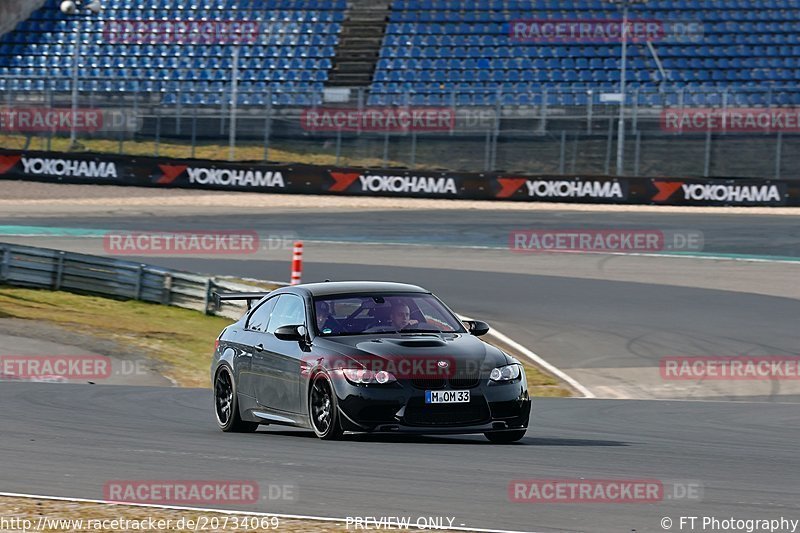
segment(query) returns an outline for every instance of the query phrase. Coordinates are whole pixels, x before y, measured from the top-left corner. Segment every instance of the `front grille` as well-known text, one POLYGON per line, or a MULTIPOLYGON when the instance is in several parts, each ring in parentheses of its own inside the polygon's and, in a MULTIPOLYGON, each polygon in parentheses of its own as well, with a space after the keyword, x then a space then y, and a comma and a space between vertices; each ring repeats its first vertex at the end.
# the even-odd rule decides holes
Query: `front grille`
POLYGON ((454 389, 468 389, 477 387, 480 381, 480 369, 459 369, 455 374, 450 377, 449 382, 450 387, 454 389))
POLYGON ((485 399, 473 397, 471 402, 467 404, 424 404, 424 398, 414 398, 409 401, 405 409, 404 420, 405 424, 412 426, 441 426, 474 425, 488 422, 490 418, 490 412, 485 399))
POLYGON ((419 389, 426 390, 432 390, 445 388, 446 380, 442 378, 418 378, 416 379, 412 379, 412 383, 414 387, 419 389))

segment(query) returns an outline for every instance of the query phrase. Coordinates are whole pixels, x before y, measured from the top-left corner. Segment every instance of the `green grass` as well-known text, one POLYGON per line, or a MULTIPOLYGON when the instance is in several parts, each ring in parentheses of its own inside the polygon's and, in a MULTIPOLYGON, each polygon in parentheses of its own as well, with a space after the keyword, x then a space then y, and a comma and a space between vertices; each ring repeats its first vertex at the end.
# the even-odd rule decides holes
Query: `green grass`
POLYGON ((120 301, 101 297, 78 295, 66 292, 0 287, 0 316, 49 322, 76 332, 114 341, 120 345, 143 353, 163 364, 163 374, 175 380, 182 387, 209 387, 209 369, 215 338, 223 328, 231 323, 229 319, 205 315, 196 311, 135 301, 120 301))
POLYGON ((562 384, 556 378, 537 367, 527 363, 523 363, 528 383, 530 395, 536 397, 568 397, 573 396, 573 392, 562 384))

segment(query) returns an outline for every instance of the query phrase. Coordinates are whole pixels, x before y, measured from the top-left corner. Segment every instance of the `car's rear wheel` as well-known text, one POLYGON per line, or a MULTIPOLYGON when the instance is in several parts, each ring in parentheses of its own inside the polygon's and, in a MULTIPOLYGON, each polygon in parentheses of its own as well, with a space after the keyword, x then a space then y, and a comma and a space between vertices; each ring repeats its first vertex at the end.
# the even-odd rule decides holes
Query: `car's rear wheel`
POLYGON ((309 417, 314 431, 319 438, 325 440, 337 440, 343 433, 339 418, 338 408, 332 386, 330 381, 325 374, 318 374, 314 376, 311 387, 309 402, 309 417))
POLYGON ((243 421, 240 416, 235 382, 230 371, 227 367, 223 366, 217 373, 214 383, 215 414, 218 425, 223 432, 253 432, 258 428, 259 423, 243 421))
POLYGON ((485 437, 492 443, 503 444, 517 442, 525 436, 527 430, 524 429, 518 430, 499 432, 484 433, 485 437))

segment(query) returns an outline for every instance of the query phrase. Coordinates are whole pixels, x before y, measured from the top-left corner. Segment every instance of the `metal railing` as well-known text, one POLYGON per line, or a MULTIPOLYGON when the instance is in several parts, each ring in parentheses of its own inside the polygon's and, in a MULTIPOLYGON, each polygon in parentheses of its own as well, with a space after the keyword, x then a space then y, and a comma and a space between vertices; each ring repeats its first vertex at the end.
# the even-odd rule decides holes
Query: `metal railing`
MULTIPOLYGON (((501 84, 491 98, 471 96, 466 88, 441 93, 436 100, 411 92, 391 95, 372 93, 363 88, 340 88, 313 91, 262 88, 241 80, 234 91, 230 81, 131 80, 81 79, 78 109, 97 113, 103 127, 84 126, 76 134, 84 150, 136 155, 286 162, 315 162, 320 164, 418 168, 445 168, 458 171, 499 171, 535 174, 615 174, 614 156, 619 145, 617 119, 620 105, 606 99, 613 87, 574 86, 566 90, 543 86, 525 93, 506 93, 501 84), (368 125, 365 115, 378 110, 441 110, 448 117, 444 128, 436 123, 415 127, 368 125), (329 111, 355 115, 356 123, 331 122, 329 111), (465 94, 474 105, 464 103, 465 94)), ((666 85, 660 88, 630 87, 626 97, 623 174, 658 177, 674 176, 798 178, 800 165, 800 125, 746 130, 733 127, 671 128, 664 116, 668 111, 713 109, 725 112, 753 109, 788 114, 795 123, 800 109, 800 89, 793 87, 734 88, 666 85)), ((56 151, 69 150, 68 127, 37 128, 13 123, 12 113, 70 109, 69 81, 62 79, 25 80, 0 76, 0 133, 3 148, 56 151)))
MULTIPOLYGON (((263 288, 236 282, 223 278, 206 276, 139 263, 70 252, 12 244, 0 243, 0 284, 88 294, 174 306, 238 319, 246 309, 246 305, 228 301, 218 308, 213 299, 214 292, 269 290, 263 288)), ((282 284, 275 282, 269 283, 277 286, 282 284)))

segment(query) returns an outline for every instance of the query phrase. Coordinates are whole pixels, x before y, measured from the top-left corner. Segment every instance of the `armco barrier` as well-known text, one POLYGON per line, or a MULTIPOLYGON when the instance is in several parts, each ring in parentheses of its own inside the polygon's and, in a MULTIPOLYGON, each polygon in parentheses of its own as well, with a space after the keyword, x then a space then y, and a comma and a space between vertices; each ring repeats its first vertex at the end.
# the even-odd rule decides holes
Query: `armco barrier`
POLYGON ((396 169, 332 168, 321 166, 248 162, 227 163, 218 161, 122 156, 89 153, 71 154, 45 152, 0 150, 0 179, 22 179, 54 182, 190 188, 300 194, 318 194, 518 201, 703 206, 800 206, 800 180, 785 181, 750 179, 656 178, 592 176, 529 176, 499 173, 466 173, 396 169))
POLYGON ((136 300, 202 311, 208 314, 220 314, 237 320, 245 309, 244 305, 226 302, 222 309, 217 309, 212 298, 214 292, 265 290, 260 288, 227 280, 138 263, 76 253, 10 244, 0 243, 0 284, 57 290, 136 300))

